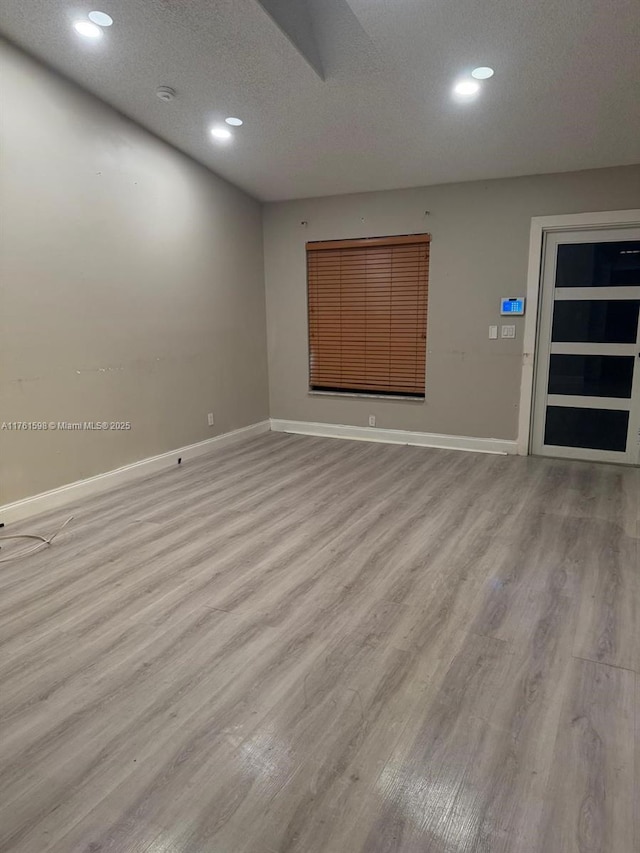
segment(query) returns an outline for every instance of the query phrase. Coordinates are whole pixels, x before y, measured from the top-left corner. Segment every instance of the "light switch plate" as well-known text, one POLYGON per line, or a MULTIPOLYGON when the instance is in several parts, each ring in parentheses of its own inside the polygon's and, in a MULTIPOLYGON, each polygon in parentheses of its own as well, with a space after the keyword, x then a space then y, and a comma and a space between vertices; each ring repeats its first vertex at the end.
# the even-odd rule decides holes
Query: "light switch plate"
POLYGON ((501 338, 516 338, 516 329, 515 325, 501 325, 501 338))
POLYGON ((489 328, 489 339, 490 339, 494 340, 498 338, 498 326, 496 325, 490 325, 489 328))

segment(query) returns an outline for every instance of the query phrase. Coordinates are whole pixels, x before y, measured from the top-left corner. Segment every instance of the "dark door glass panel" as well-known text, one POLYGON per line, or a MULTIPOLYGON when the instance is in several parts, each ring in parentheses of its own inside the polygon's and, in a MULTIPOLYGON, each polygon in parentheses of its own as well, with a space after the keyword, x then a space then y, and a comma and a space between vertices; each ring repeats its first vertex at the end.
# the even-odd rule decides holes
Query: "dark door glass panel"
POLYGON ((633 356, 573 355, 551 354, 550 359, 548 393, 553 394, 562 394, 624 398, 631 398, 634 364, 635 360, 633 356))
POLYGON ((554 304, 552 335, 552 342, 627 343, 635 343, 637 335, 640 300, 556 300, 554 304))
POLYGON ((563 244, 558 245, 556 279, 556 287, 596 287, 640 285, 640 241, 563 244))
POLYGON ((599 409, 548 406, 546 411, 545 444, 552 445, 624 452, 626 448, 629 412, 599 409))

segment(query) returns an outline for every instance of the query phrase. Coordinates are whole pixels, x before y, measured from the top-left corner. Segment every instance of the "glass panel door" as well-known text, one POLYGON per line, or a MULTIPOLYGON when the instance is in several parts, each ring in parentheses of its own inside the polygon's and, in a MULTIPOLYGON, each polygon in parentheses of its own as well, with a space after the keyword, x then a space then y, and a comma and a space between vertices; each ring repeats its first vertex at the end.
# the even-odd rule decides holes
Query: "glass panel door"
POLYGON ((546 236, 542 270, 540 317, 537 354, 532 447, 534 454, 640 464, 640 227, 551 233, 546 236))

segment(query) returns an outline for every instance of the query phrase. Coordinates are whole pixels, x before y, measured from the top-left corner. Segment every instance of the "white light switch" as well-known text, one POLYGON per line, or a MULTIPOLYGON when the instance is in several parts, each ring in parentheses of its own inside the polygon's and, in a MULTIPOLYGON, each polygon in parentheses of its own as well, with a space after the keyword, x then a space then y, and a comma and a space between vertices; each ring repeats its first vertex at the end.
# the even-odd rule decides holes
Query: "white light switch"
POLYGON ((516 338, 516 329, 515 325, 501 325, 501 338, 516 338))
POLYGON ((489 339, 490 339, 494 340, 498 338, 498 326, 496 325, 490 325, 489 328, 489 339))

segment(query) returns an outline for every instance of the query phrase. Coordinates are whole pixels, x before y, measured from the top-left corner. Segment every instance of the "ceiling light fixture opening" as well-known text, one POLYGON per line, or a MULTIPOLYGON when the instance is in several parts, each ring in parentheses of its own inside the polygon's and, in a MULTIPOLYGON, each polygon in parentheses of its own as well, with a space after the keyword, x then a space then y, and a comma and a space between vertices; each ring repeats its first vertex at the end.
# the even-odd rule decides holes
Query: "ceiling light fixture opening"
POLYGON ((491 78, 495 74, 494 69, 487 66, 482 66, 474 69, 471 73, 472 77, 478 80, 483 80, 491 78))
POLYGON ((477 95, 480 90, 480 84, 474 80, 462 80, 455 84, 453 91, 456 96, 463 98, 471 98, 477 95))
POLYGON ((224 120, 228 125, 236 127, 239 127, 243 125, 243 121, 240 119, 236 117, 228 117, 224 120))
POLYGON ((113 23, 113 18, 105 12, 99 11, 91 11, 88 15, 89 20, 95 24, 101 27, 110 27, 113 23))
POLYGON ((94 23, 87 21, 76 21, 73 26, 76 32, 83 37, 91 39, 99 39, 103 34, 102 29, 94 23))
POLYGON ((224 127, 220 127, 216 126, 216 127, 211 128, 210 132, 213 137, 218 140, 223 141, 229 141, 232 137, 232 133, 224 127))

